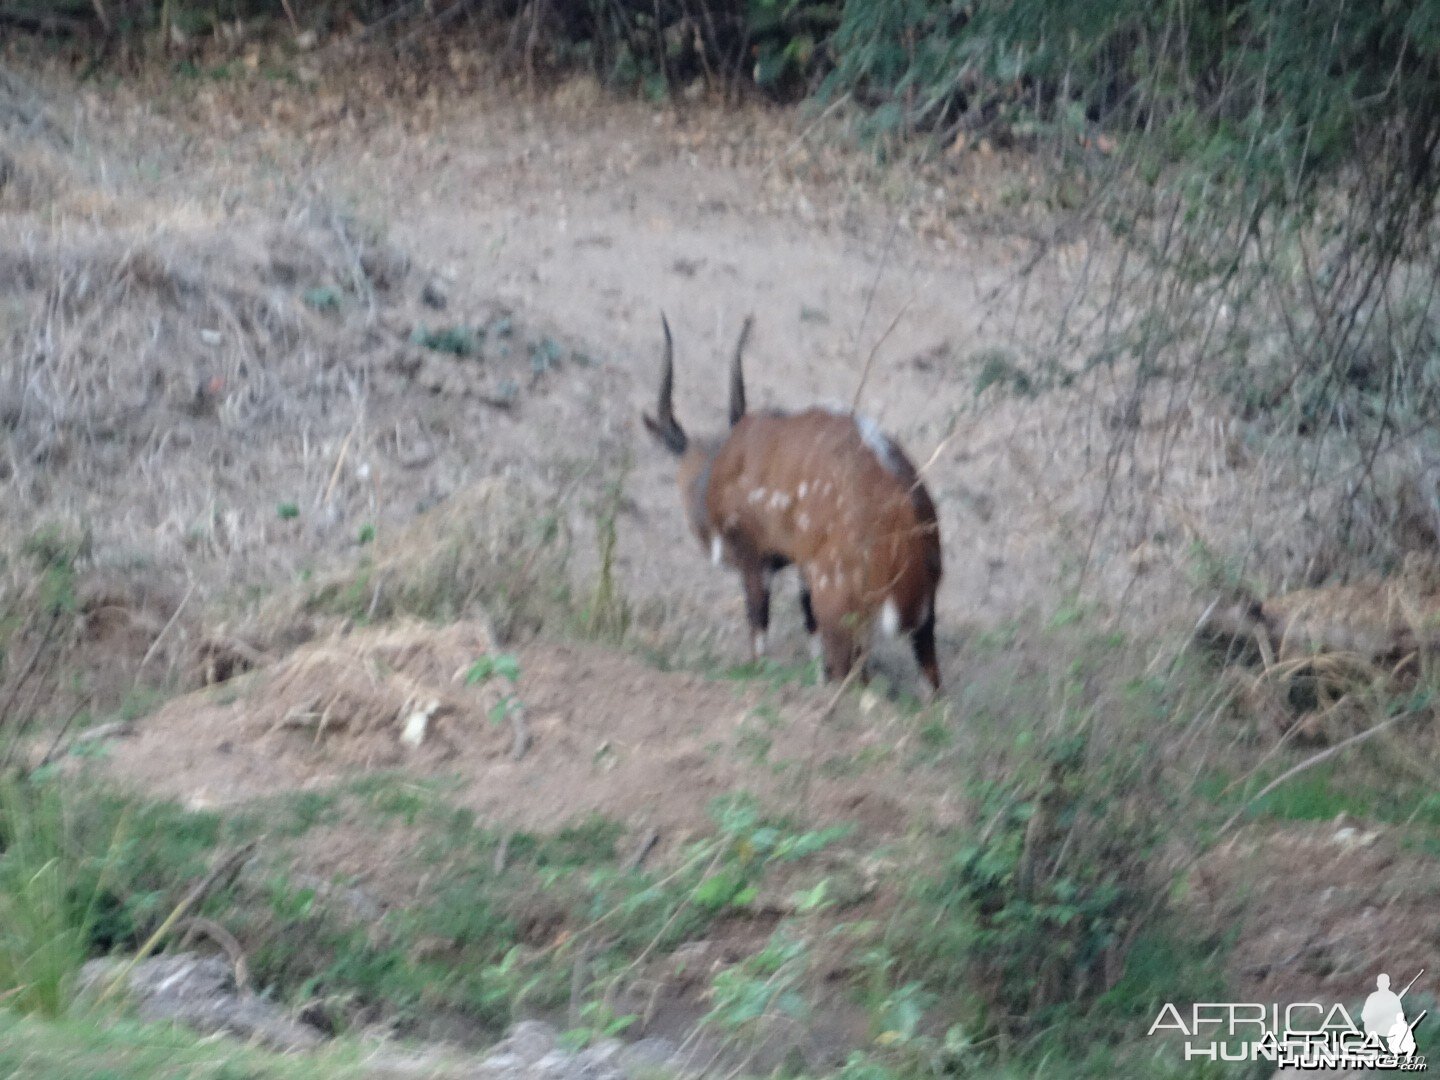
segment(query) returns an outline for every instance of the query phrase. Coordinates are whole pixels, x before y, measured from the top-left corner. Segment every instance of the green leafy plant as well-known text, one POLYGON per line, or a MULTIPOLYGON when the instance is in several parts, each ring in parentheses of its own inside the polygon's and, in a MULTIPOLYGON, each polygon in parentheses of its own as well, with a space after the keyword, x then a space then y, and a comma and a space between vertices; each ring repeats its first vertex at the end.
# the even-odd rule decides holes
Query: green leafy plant
MULTIPOLYGON (((754 800, 741 795, 717 800, 711 811, 720 829, 711 870, 694 889, 692 899, 702 911, 715 912, 727 907, 746 908, 758 896, 758 883, 768 865, 801 860, 816 854, 849 832, 848 827, 838 826, 816 831, 795 832, 765 818, 754 800)), ((815 898, 817 903, 823 898, 823 891, 815 898)))
POLYGON ((994 790, 986 802, 983 827, 958 838, 936 873, 924 876, 914 885, 912 917, 900 919, 890 947, 905 960, 895 970, 913 976, 912 1001, 924 990, 966 993, 980 1008, 976 1023, 1019 1035, 1043 1027, 1057 1010, 1079 1001, 1094 1001, 1118 979, 1135 934, 1163 885, 1148 879, 1147 867, 1161 832, 1151 803, 1112 788, 1126 775, 1099 777, 1088 764, 1083 735, 1052 740, 1043 747, 1043 774, 1035 780, 994 790))
POLYGON ((512 654, 502 653, 482 657, 474 662, 467 672, 465 680, 467 685, 481 685, 495 678, 503 678, 512 690, 504 692, 488 714, 492 722, 501 723, 518 711, 523 711, 523 705, 513 690, 518 685, 520 670, 518 659, 512 654))
POLYGON ((808 964, 809 950, 805 940, 793 936, 783 927, 776 931, 763 949, 715 975, 711 987, 712 1008, 701 1021, 731 1036, 744 1035, 768 1018, 777 1015, 802 1023, 808 1014, 808 1006, 801 988, 808 964))
POLYGON ((578 1010, 579 1024, 564 1032, 561 1038, 562 1044, 575 1051, 600 1039, 619 1037, 634 1026, 640 1018, 633 1014, 618 1014, 611 1005, 603 1000, 585 1002, 578 1010))

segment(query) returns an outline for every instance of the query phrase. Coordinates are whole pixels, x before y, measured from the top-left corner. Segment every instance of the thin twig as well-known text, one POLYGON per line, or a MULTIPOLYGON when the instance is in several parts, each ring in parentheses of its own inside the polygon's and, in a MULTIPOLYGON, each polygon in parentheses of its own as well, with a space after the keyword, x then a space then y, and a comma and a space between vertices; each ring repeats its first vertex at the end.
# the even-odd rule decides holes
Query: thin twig
POLYGON ((252 854, 260 842, 258 838, 243 845, 219 859, 205 877, 191 889, 138 951, 121 969, 100 995, 96 1003, 102 1003, 112 996, 129 977, 136 966, 153 952, 161 942, 181 921, 191 909, 213 890, 228 884, 252 854))
POLYGON ((818 747, 820 729, 831 716, 845 693, 858 676, 863 668, 866 659, 863 655, 851 668, 834 693, 816 721, 812 730, 811 748, 807 758, 801 786, 799 803, 802 813, 807 812, 812 779, 818 747))
POLYGON ((187 948, 198 933, 209 937, 222 948, 231 962, 236 989, 245 992, 249 986, 248 962, 239 941, 225 928, 210 918, 195 916, 177 923, 175 929, 185 931, 181 941, 181 949, 187 948))
POLYGON ((908 310, 914 299, 913 295, 905 301, 886 329, 875 342, 871 349, 863 367, 860 380, 857 386, 852 404, 852 410, 858 409, 863 392, 874 360, 881 346, 898 325, 900 321, 908 310))
POLYGON ((579 1026, 584 992, 588 979, 588 972, 593 945, 590 939, 586 938, 581 943, 576 956, 572 970, 568 1016, 569 1027, 573 1029, 579 1026))
POLYGON ((513 740, 511 754, 511 761, 520 761, 525 755, 531 744, 531 737, 524 718, 524 708, 518 705, 508 711, 513 731, 513 740))
MULTIPOLYGON (((299 23, 297 19, 290 0, 281 0, 283 8, 291 25, 293 33, 298 37, 301 32, 299 23)), ((96 0, 97 6, 100 0, 96 0)))
POLYGON ((33 673, 45 648, 49 645, 59 621, 59 611, 52 611, 50 620, 40 640, 27 663, 11 686, 3 705, 0 705, 0 723, 8 722, 11 718, 11 712, 20 691, 24 684, 33 673))
POLYGON ((660 836, 659 829, 651 828, 642 839, 632 853, 621 866, 623 872, 632 872, 639 869, 658 842, 660 836))
POLYGON ((327 485, 319 502, 319 506, 323 508, 329 503, 340 476, 354 434, 363 417, 362 412, 351 426, 343 441, 327 485))
POLYGON ((367 25, 357 34, 356 39, 363 42, 385 27, 403 19, 407 18, 425 5, 426 0, 410 0, 410 2, 398 6, 386 14, 367 25))
POLYGON ((475 5, 478 0, 460 0, 432 17, 429 22, 420 26, 400 40, 396 47, 398 51, 411 47, 427 28, 437 28, 447 24, 464 13, 468 9, 475 5))
MULTIPOLYGON (((637 968, 647 959, 677 920, 689 908, 697 892, 690 890, 682 899, 671 913, 669 917, 645 948, 640 951, 632 961, 610 979, 609 983, 612 988, 617 986, 629 973, 637 968)), ((715 852, 710 864, 701 875, 703 881, 718 868, 724 854, 724 847, 715 852)))
POLYGON ((188 603, 196 588, 196 583, 192 581, 187 591, 170 618, 150 645, 136 669, 133 685, 138 686, 141 674, 159 646, 178 619, 188 603))
POLYGON ((783 151, 770 159, 761 171, 761 178, 766 177, 778 164, 786 159, 798 149, 816 129, 836 111, 851 99, 851 91, 847 91, 825 108, 783 151))
POLYGON ((1289 779, 1323 762, 1342 750, 1365 741, 1407 719, 1412 719, 1419 714, 1408 712, 1399 714, 1324 749, 1298 763, 1264 786, 1258 793, 1246 800, 1224 824, 1217 835, 1223 835, 1256 803, 1289 779))
POLYGON ((0 769, 9 767, 21 737, 28 725, 18 720, 19 712, 13 708, 22 688, 34 673, 42 656, 51 643, 59 623, 60 613, 56 610, 51 612, 51 617, 40 640, 25 666, 12 684, 4 702, 0 707, 0 729, 14 726, 7 736, 4 755, 0 760, 0 769))
MULTIPOLYGON (((57 753, 66 734, 74 721, 84 709, 83 703, 74 708, 59 728, 49 748, 39 761, 39 767, 44 767, 57 757, 57 753)), ((101 732, 101 729, 112 729, 117 725, 111 724, 105 724, 85 733, 90 739, 98 739, 108 736, 112 731, 101 732)), ((130 726, 124 722, 117 722, 126 727, 130 726)), ((78 737, 73 741, 81 741, 78 737)))
POLYGON ((875 274, 868 289, 859 324, 856 329, 852 345, 858 351, 879 284, 889 258, 900 223, 900 217, 896 216, 887 233, 875 274))
MULTIPOLYGON (((531 959, 536 960, 548 953, 555 951, 567 942, 589 934, 624 910, 623 906, 618 904, 598 916, 574 934, 567 937, 562 936, 532 955, 531 959)), ((690 870, 708 852, 707 848, 664 877, 652 883, 651 888, 658 891, 690 870)))

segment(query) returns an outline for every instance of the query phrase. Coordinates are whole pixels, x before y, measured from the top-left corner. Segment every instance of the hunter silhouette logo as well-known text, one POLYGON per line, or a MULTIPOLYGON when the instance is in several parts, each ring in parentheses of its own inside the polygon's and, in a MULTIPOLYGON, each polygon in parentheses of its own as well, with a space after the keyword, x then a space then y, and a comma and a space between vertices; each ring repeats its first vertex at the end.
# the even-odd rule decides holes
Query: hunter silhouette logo
POLYGON ((1403 999, 1424 973, 1422 968, 1399 993, 1392 992, 1389 974, 1377 973, 1374 990, 1364 1001, 1358 1026, 1341 1003, 1328 1006, 1312 1002, 1277 1004, 1226 1002, 1196 1003, 1190 1007, 1188 1018, 1173 1004, 1164 1005, 1147 1034, 1171 1032, 1185 1038, 1184 1058, 1231 1062, 1264 1061, 1280 1067, 1320 1070, 1359 1069, 1386 1069, 1400 1071, 1426 1071, 1426 1058, 1416 1054, 1415 1029, 1428 1013, 1425 1009, 1407 1022, 1403 999))
POLYGON ((1390 982, 1388 974, 1382 973, 1377 976, 1377 990, 1369 995, 1362 1010, 1362 1019, 1367 1035, 1384 1040, 1391 1053, 1397 1055, 1412 1056, 1415 1048, 1413 1028, 1424 1016, 1424 1011, 1410 1024, 1406 1023, 1401 999, 1419 977, 1419 973, 1398 995, 1389 990, 1390 982))

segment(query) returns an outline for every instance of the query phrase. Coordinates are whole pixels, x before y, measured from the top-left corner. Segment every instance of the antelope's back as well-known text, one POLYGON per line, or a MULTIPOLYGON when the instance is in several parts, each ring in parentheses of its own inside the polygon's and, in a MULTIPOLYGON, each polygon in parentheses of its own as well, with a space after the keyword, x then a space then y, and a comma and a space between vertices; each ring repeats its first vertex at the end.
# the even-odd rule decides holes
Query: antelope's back
POLYGON ((935 507, 910 458, 868 418, 847 412, 814 407, 799 413, 751 412, 740 419, 714 461, 708 494, 709 512, 723 530, 743 532, 765 553, 781 553, 799 564, 818 559, 815 574, 866 583, 870 590, 929 591, 941 576, 941 548, 935 507))

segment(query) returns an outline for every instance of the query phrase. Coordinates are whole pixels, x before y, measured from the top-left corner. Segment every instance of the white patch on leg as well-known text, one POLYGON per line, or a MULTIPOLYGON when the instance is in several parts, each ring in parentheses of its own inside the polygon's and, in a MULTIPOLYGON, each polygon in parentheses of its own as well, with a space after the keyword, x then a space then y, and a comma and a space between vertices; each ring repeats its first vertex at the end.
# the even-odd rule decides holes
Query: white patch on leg
POLYGON ((766 634, 762 631, 754 633, 752 640, 752 645, 754 653, 757 658, 765 656, 766 646, 766 634))
POLYGON ((711 547, 711 555, 712 561, 715 566, 721 566, 723 559, 723 541, 719 535, 712 536, 711 547))
POLYGON ((820 661, 823 655, 823 646, 819 633, 813 633, 808 636, 809 651, 812 661, 820 661))
POLYGON ((898 634, 900 627, 900 614, 893 598, 887 598, 881 610, 880 622, 883 633, 888 637, 894 637, 898 634))

